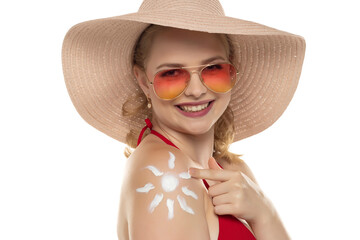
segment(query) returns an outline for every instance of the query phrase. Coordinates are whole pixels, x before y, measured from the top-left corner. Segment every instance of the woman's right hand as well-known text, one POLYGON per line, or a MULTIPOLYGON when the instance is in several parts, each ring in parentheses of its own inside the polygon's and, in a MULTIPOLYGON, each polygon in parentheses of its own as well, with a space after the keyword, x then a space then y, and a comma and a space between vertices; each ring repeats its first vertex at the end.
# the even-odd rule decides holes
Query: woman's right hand
POLYGON ((234 216, 239 219, 245 219, 250 225, 257 239, 289 239, 288 235, 283 227, 274 207, 268 198, 263 193, 257 183, 256 183, 240 170, 230 170, 220 168, 213 157, 209 158, 209 165, 210 169, 201 169, 193 168, 189 169, 190 175, 195 178, 215 181, 218 182, 208 188, 208 193, 212 199, 214 210, 217 215, 224 215, 229 214, 234 216))

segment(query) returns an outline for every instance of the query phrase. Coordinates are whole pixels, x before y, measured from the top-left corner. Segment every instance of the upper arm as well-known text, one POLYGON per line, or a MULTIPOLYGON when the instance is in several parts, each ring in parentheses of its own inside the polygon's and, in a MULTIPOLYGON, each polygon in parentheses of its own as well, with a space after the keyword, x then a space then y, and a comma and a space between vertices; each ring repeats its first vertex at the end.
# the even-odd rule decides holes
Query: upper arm
POLYGON ((198 239, 209 239, 209 232, 204 207, 204 201, 203 194, 204 188, 199 180, 191 178, 187 172, 189 167, 187 158, 181 152, 169 147, 168 149, 163 147, 157 151, 153 150, 151 155, 144 153, 138 155, 138 163, 130 175, 130 181, 131 185, 129 194, 131 202, 129 212, 129 229, 130 239, 138 240, 149 239, 198 239))

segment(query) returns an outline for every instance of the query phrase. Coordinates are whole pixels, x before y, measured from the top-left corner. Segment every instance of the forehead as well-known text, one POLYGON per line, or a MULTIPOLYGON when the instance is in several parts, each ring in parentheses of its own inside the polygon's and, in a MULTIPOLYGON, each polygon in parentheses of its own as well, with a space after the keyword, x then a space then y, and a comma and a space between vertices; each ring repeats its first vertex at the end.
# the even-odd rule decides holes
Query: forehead
POLYGON ((199 65, 204 60, 216 56, 223 56, 224 59, 227 59, 225 47, 219 37, 215 34, 179 29, 166 29, 166 30, 158 33, 154 38, 149 51, 148 60, 148 68, 154 69, 157 66, 164 63, 177 63, 190 66, 195 65, 199 65))

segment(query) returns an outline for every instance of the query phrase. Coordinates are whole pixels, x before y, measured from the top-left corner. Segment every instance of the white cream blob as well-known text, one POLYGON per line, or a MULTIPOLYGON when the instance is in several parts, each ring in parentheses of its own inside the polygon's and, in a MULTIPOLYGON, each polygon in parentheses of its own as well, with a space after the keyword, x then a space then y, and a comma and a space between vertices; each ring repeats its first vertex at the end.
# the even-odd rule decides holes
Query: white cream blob
POLYGON ((194 214, 194 212, 187 204, 185 199, 179 195, 177 195, 177 199, 181 208, 186 212, 191 213, 189 214, 194 214))
POLYGON ((179 177, 185 179, 190 179, 191 177, 191 175, 187 172, 183 172, 179 174, 179 177))
POLYGON ((167 199, 168 214, 168 218, 169 220, 173 218, 174 216, 174 200, 170 199, 167 199))
POLYGON ((163 199, 163 195, 162 193, 160 194, 156 194, 153 200, 150 204, 149 208, 149 212, 152 213, 154 210, 159 204, 162 200, 163 199))
POLYGON ((162 187, 165 192, 170 192, 175 190, 179 183, 178 179, 173 175, 168 173, 164 175, 161 180, 162 187))
POLYGON ((198 197, 194 192, 190 190, 185 186, 186 187, 182 187, 182 191, 185 195, 193 197, 194 199, 198 199, 198 197))
POLYGON ((135 190, 138 192, 147 193, 151 190, 155 188, 153 184, 151 183, 147 183, 144 187, 138 188, 135 190))
POLYGON ((152 173, 156 176, 162 176, 163 174, 164 173, 160 171, 155 167, 150 165, 146 167, 144 167, 150 170, 151 172, 152 170, 152 173))
POLYGON ((169 158, 168 163, 169 169, 173 169, 175 166, 175 157, 173 153, 169 152, 170 156, 170 160, 169 158))

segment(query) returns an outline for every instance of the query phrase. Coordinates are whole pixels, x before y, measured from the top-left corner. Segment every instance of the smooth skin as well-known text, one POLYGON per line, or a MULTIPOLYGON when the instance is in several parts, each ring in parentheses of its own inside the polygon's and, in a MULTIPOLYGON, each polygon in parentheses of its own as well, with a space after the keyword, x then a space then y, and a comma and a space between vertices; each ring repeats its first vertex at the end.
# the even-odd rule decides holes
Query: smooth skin
POLYGON ((243 219, 249 223, 255 237, 259 240, 285 240, 290 239, 275 209, 269 199, 267 199, 254 179, 248 176, 253 176, 248 167, 247 168, 248 175, 246 175, 244 170, 235 170, 221 169, 212 156, 209 160, 209 169, 205 169, 189 168, 190 175, 194 178, 216 181, 216 183, 209 187, 208 192, 212 199, 214 210, 217 215, 231 214, 240 220, 243 219))
MULTIPOLYGON (((149 82, 157 71, 171 67, 156 68, 160 65, 166 63, 177 63, 186 66, 200 66, 204 60, 218 56, 222 58, 207 63, 222 62, 227 59, 225 48, 217 37, 210 33, 190 31, 179 29, 170 29, 158 34, 153 40, 150 52, 145 63, 145 72, 135 64, 133 69, 134 74, 143 92, 151 99, 153 115, 152 122, 154 130, 159 132, 180 148, 179 159, 183 159, 183 166, 188 166, 194 170, 191 174, 193 180, 206 179, 210 186, 208 192, 205 188, 206 198, 212 199, 212 209, 218 215, 231 214, 243 221, 254 234, 258 240, 268 240, 273 239, 280 240, 289 238, 274 208, 261 191, 249 167, 243 162, 236 164, 229 164, 221 159, 216 160, 224 169, 219 168, 212 156, 214 140, 214 125, 226 109, 231 99, 231 91, 225 94, 215 93, 206 88, 197 74, 193 73, 188 87, 182 95, 175 99, 167 101, 158 98, 149 82), (198 102, 204 100, 215 100, 213 107, 205 116, 197 118, 191 118, 181 115, 175 105, 186 102, 198 102), (180 157, 182 153, 185 157, 180 157)), ((133 157, 126 170, 130 173, 123 181, 130 184, 143 178, 141 184, 151 180, 149 175, 148 179, 137 173, 140 166, 145 159, 140 159, 151 154, 151 148, 145 148, 153 144, 164 144, 161 139, 151 134, 144 138, 139 147, 134 150, 133 157), (140 163, 137 167, 135 163, 140 163)), ((119 215, 119 229, 127 229, 127 221, 123 216, 134 219, 141 216, 134 216, 127 206, 131 206, 130 199, 138 199, 138 195, 131 196, 131 189, 126 188, 120 199, 121 205, 119 215)), ((208 217, 210 239, 217 239, 218 232, 212 228, 208 217)), ((199 188, 206 187, 202 185, 197 185, 193 182, 195 190, 200 192, 199 188)), ((156 220, 168 224, 161 217, 156 220)), ((159 159, 150 159, 152 165, 159 159)), ((189 71, 202 69, 200 67, 195 67, 189 71)), ((135 239, 130 236, 121 239, 135 239)))
MULTIPOLYGON (((193 73, 188 87, 182 95, 175 99, 169 101, 158 98, 148 80, 152 81, 154 76, 157 71, 165 69, 170 69, 171 67, 156 68, 165 63, 177 63, 186 66, 197 66, 201 65, 203 61, 213 57, 219 56, 223 58, 206 63, 219 63, 228 60, 225 49, 220 40, 212 34, 172 28, 164 32, 158 33, 152 43, 151 49, 145 63, 146 73, 136 65, 134 67, 134 73, 143 92, 151 99, 153 115, 152 123, 154 130, 159 132, 167 137, 187 155, 202 167, 208 167, 208 159, 213 154, 214 134, 214 125, 226 109, 231 99, 231 91, 224 94, 212 92, 203 85, 197 73, 193 73), (213 107, 205 116, 197 118, 189 118, 180 113, 175 105, 187 102, 198 102, 204 100, 215 100, 213 107)), ((200 70, 201 66, 187 69, 191 71, 200 70)))

